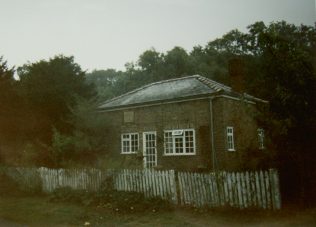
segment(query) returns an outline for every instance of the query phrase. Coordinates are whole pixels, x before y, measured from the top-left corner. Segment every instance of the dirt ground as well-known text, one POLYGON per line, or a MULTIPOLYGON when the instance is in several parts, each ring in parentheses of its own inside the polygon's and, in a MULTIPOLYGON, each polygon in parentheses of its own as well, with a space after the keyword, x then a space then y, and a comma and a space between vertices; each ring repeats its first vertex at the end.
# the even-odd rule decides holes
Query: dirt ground
POLYGON ((228 226, 316 226, 316 209, 301 210, 294 207, 285 207, 280 211, 274 212, 270 211, 250 210, 237 210, 227 209, 205 210, 179 208, 168 211, 162 211, 148 210, 148 212, 123 213, 111 211, 96 207, 87 207, 74 204, 49 202, 46 197, 8 197, 0 196, 0 227, 5 226, 11 227, 34 226, 138 226, 228 226))

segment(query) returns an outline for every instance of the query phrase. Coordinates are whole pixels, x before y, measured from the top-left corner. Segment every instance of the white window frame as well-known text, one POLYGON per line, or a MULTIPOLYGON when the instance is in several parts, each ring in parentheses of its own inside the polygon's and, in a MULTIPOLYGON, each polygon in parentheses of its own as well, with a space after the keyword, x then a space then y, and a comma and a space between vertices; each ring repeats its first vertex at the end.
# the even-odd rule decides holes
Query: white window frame
POLYGON ((195 130, 193 129, 176 129, 174 130, 164 130, 164 156, 181 156, 192 155, 196 155, 196 147, 195 130), (176 143, 177 139, 181 139, 182 141, 183 142, 178 144, 181 145, 180 149, 182 149, 182 152, 176 153, 176 143), (186 141, 186 132, 192 132, 192 141, 186 141), (169 143, 173 147, 167 146, 167 145, 166 141, 169 137, 169 143), (172 135, 168 137, 166 137, 166 133, 170 133, 172 135), (188 152, 186 151, 193 148, 193 152, 188 152), (192 145, 193 146, 187 146, 188 143, 192 145))
POLYGON ((139 133, 124 133, 122 134, 121 135, 121 154, 136 154, 138 152, 139 148, 139 133), (133 147, 132 145, 133 139, 132 141, 132 136, 137 136, 137 147, 133 147), (128 151, 124 151, 126 150, 124 148, 126 147, 124 143, 125 142, 129 143, 128 144, 127 149, 128 147, 128 151), (126 136, 127 136, 127 138, 123 138, 126 136))
POLYGON ((227 150, 230 151, 237 151, 235 150, 234 137, 234 128, 231 126, 227 126, 226 129, 226 138, 227 150))
POLYGON ((257 131, 258 138, 259 148, 261 150, 265 149, 264 142, 265 141, 264 138, 265 140, 264 129, 262 128, 258 128, 257 131))

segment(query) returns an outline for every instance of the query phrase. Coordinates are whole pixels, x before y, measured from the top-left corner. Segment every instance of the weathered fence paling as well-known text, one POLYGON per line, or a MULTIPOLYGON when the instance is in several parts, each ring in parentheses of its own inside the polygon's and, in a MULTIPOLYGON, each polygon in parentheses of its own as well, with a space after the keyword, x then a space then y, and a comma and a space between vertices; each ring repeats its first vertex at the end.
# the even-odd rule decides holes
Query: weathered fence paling
POLYGON ((170 201, 175 204, 188 205, 199 207, 208 206, 212 207, 229 206, 239 208, 255 208, 272 209, 277 210, 281 208, 281 201, 279 187, 279 178, 278 173, 274 168, 267 171, 237 172, 216 172, 206 173, 176 172, 173 170, 152 170, 146 169, 142 170, 138 169, 133 170, 129 169, 117 170, 79 169, 50 169, 42 167, 37 169, 35 168, 11 168, 6 169, 7 175, 14 179, 25 187, 25 189, 31 189, 37 185, 41 185, 44 192, 51 192, 58 188, 67 186, 76 189, 91 191, 96 191, 100 190, 104 181, 111 175, 114 189, 120 191, 130 191, 142 193, 147 197, 160 197, 170 201))
POLYGON ((281 204, 280 199, 278 174, 276 170, 268 170, 270 171, 250 172, 243 172, 233 173, 221 172, 205 174, 196 174, 181 172, 183 173, 178 173, 179 189, 179 199, 182 205, 188 204, 200 207, 205 205, 212 206, 230 206, 240 208, 246 208, 257 207, 265 209, 281 209, 281 204))

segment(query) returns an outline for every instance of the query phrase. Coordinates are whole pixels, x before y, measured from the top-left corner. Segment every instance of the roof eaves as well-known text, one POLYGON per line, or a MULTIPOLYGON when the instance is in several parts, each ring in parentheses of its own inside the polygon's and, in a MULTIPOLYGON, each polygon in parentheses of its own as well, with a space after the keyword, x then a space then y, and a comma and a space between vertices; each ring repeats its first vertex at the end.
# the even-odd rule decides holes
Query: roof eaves
POLYGON ((116 106, 100 108, 101 107, 97 108, 101 111, 111 111, 128 109, 141 107, 143 106, 147 106, 165 104, 180 102, 183 102, 195 100, 204 99, 211 98, 209 97, 215 96, 221 93, 222 92, 215 92, 213 93, 208 93, 201 95, 189 96, 178 98, 167 99, 163 99, 147 102, 130 104, 126 105, 116 106))

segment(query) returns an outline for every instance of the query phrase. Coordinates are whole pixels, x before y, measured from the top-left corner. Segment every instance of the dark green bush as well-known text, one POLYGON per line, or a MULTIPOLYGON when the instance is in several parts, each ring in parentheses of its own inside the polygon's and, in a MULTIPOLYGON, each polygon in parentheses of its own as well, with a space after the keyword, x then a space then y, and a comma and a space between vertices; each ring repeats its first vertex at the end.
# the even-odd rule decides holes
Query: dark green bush
POLYGON ((159 197, 155 197, 149 198, 145 197, 143 193, 133 192, 118 191, 113 189, 113 179, 110 175, 103 183, 100 192, 96 196, 96 201, 98 206, 103 208, 110 209, 116 212, 133 212, 146 211, 155 212, 161 210, 168 210, 172 209, 170 202, 159 197))
POLYGON ((113 189, 113 185, 111 182, 111 178, 109 178, 104 182, 103 189, 98 192, 88 192, 84 190, 74 190, 69 187, 58 188, 54 191, 50 197, 50 201, 55 202, 69 202, 83 205, 88 206, 96 206, 97 208, 110 210, 110 211, 123 213, 138 212, 147 211, 152 212, 156 212, 162 210, 170 210, 173 208, 169 202, 158 197, 150 198, 146 198, 142 193, 117 191, 113 189))
POLYGON ((97 196, 97 206, 112 210, 116 212, 135 212, 146 211, 155 212, 161 210, 169 210, 173 208, 169 202, 158 197, 147 198, 142 194, 144 193, 118 191, 112 190, 114 191, 106 191, 100 192, 97 196))
POLYGON ((74 190, 70 187, 62 187, 54 190, 52 194, 50 196, 49 200, 53 202, 68 202, 85 205, 89 205, 93 203, 94 198, 93 194, 85 190, 74 190))
POLYGON ((1 172, 0 175, 0 180, 1 184, 0 189, 0 194, 3 195, 18 195, 23 193, 20 189, 20 188, 17 182, 15 182, 12 178, 8 177, 5 173, 1 172))

